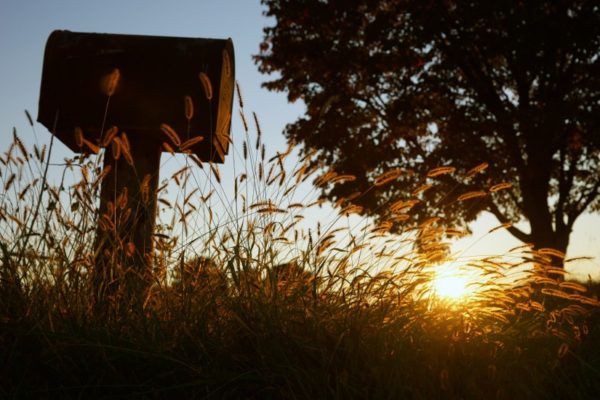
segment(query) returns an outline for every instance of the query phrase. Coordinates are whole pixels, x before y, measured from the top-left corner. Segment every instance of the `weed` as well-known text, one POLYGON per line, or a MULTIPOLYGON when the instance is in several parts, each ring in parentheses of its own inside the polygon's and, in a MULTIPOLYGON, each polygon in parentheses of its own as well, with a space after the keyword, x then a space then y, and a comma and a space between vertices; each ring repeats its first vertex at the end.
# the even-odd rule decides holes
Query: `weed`
MULTIPOLYGON (((256 132, 250 132, 240 100, 244 131, 230 146, 233 167, 224 174, 212 163, 207 166, 192 156, 167 156, 181 166, 158 188, 158 211, 153 253, 141 298, 131 299, 126 282, 132 271, 132 243, 118 239, 109 247, 99 247, 96 238, 100 229, 119 238, 136 203, 121 192, 101 214, 97 198, 105 171, 100 171, 101 157, 124 157, 128 152, 128 138, 113 127, 104 136, 104 155, 83 155, 68 159, 60 166, 53 165, 47 146, 34 146, 32 154, 15 133, 13 143, 1 157, 0 242, 0 351, 2 363, 0 394, 7 397, 113 398, 442 398, 584 398, 600 391, 598 347, 585 336, 598 337, 597 291, 590 294, 586 285, 562 280, 564 270, 550 266, 553 250, 523 247, 508 254, 473 260, 449 254, 449 238, 463 235, 462 230, 444 226, 438 218, 413 222, 410 212, 424 190, 435 190, 435 176, 458 172, 447 166, 433 169, 420 187, 407 190, 406 198, 390 200, 388 220, 376 222, 357 216, 361 209, 352 202, 362 193, 338 201, 325 213, 317 188, 354 179, 320 168, 310 154, 298 160, 291 147, 268 158, 256 116, 256 132), (440 297, 433 288, 436 272, 444 262, 467 278, 468 293, 458 299, 440 297), (99 276, 96 263, 98 251, 105 251, 111 267, 99 276), (106 313, 99 317, 95 307, 98 287, 109 288, 102 300, 106 313)), ((404 171, 392 169, 375 178, 371 189, 392 183, 404 171)), ((172 153, 185 145, 170 126, 161 125, 172 153)), ((463 194, 460 199, 473 201, 486 194, 485 190, 463 194)), ((488 168, 485 162, 464 173, 467 178, 488 168)), ((184 100, 186 118, 194 114, 190 98, 184 100)), ((490 190, 509 189, 501 183, 490 190)), ((106 89, 112 91, 113 73, 106 89)))

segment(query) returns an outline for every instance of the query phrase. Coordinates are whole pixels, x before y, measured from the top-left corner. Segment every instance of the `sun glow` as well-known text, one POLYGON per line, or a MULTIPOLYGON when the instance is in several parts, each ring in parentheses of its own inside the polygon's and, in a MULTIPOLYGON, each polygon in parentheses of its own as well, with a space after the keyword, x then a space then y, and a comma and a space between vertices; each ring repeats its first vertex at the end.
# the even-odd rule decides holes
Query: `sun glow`
POLYGON ((433 296, 442 300, 459 301, 463 301, 478 290, 477 288, 481 289, 481 285, 477 284, 482 278, 479 272, 463 267, 459 267, 451 263, 439 265, 435 267, 435 271, 431 281, 431 291, 433 296))
POLYGON ((435 294, 439 297, 454 300, 458 300, 466 296, 469 293, 467 277, 456 275, 442 274, 444 275, 437 275, 433 281, 433 287, 435 294))

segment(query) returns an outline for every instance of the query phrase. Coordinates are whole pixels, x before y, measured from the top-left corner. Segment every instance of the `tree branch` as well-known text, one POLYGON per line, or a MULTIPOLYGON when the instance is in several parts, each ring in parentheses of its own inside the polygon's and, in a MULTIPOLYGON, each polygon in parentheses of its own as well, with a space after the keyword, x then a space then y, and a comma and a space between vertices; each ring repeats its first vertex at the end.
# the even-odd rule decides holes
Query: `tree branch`
POLYGON ((567 143, 564 143, 560 151, 559 184, 559 196, 554 214, 555 224, 557 231, 565 229, 564 214, 564 209, 568 199, 573 183, 576 164, 576 158, 572 156, 566 174, 562 167, 566 163, 565 156, 567 143))
MULTIPOLYGON (((526 243, 531 241, 531 235, 525 233, 519 229, 513 226, 506 228, 513 236, 522 242, 526 243)), ((510 222, 498 208, 494 202, 490 201, 488 203, 488 211, 492 213, 499 221, 501 223, 506 223, 510 222)))
POLYGON ((598 180, 592 189, 586 194, 582 194, 578 200, 577 203, 582 205, 579 208, 575 207, 569 214, 569 219, 567 225, 571 229, 575 221, 587 208, 600 194, 600 180, 598 180))

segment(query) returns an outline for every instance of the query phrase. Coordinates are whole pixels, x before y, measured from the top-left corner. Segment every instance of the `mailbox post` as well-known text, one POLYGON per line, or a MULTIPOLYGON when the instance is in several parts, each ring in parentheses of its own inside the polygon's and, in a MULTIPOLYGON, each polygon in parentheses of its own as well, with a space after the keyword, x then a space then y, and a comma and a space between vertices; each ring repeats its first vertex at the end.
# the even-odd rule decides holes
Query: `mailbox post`
MULTIPOLYGON (((105 34, 53 31, 46 44, 39 103, 38 120, 75 153, 106 146, 104 157, 105 177, 102 181, 94 276, 99 302, 111 291, 106 285, 114 275, 110 257, 117 248, 128 250, 128 268, 133 276, 144 277, 151 267, 152 239, 155 223, 160 157, 165 142, 170 150, 192 152, 203 161, 222 163, 228 151, 234 84, 234 56, 232 40, 105 34)), ((140 294, 138 285, 126 282, 132 295, 140 294)))

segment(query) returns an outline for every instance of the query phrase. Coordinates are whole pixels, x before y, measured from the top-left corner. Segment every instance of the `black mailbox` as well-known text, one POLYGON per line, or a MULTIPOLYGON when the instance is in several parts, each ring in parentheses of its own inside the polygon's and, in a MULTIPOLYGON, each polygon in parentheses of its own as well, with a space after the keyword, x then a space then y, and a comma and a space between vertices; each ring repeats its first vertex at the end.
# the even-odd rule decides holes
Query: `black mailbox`
POLYGON ((87 33, 80 33, 61 30, 51 33, 46 44, 39 104, 38 120, 76 153, 81 150, 74 133, 75 128, 80 128, 85 138, 93 143, 100 144, 102 131, 115 126, 131 135, 141 135, 150 143, 169 142, 159 127, 165 123, 179 135, 181 142, 197 136, 203 136, 204 140, 188 148, 203 161, 223 162, 228 149, 234 85, 234 56, 232 40, 87 33), (186 115, 184 101, 193 106, 193 115, 186 115))
POLYGON ((48 39, 45 51, 39 106, 38 120, 75 152, 94 150, 98 147, 127 142, 127 157, 119 157, 117 150, 104 154, 104 173, 100 196, 100 216, 107 215, 119 220, 119 224, 99 224, 95 246, 94 291, 99 310, 114 286, 115 266, 110 254, 126 249, 126 263, 136 268, 123 268, 127 272, 123 282, 133 297, 143 298, 141 293, 151 280, 147 274, 151 267, 161 151, 166 150, 194 153, 202 161, 223 163, 228 150, 234 86, 234 57, 232 40, 84 33, 54 31, 48 39), (112 214, 116 200, 121 195, 128 195, 127 210, 121 210, 119 216, 112 214), (117 132, 122 142, 115 141, 117 132))

